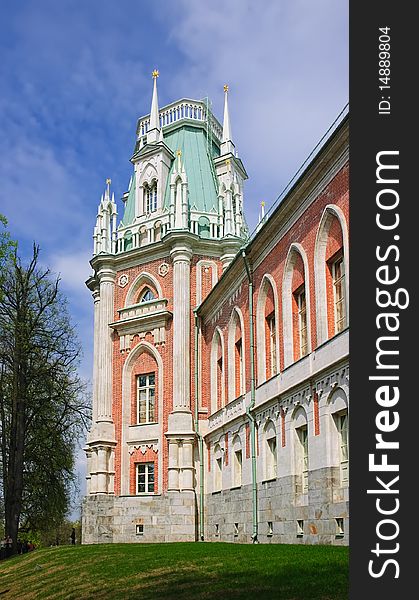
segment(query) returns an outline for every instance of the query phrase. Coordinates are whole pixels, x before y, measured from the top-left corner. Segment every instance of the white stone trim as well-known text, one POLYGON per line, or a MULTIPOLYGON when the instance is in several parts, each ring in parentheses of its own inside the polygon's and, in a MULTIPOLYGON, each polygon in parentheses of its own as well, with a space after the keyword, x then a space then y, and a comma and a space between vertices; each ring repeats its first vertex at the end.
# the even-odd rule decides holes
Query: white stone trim
POLYGON ((202 301, 202 267, 209 267, 212 271, 212 286, 214 287, 218 280, 218 271, 217 264, 213 261, 202 259, 204 260, 199 260, 196 264, 196 305, 199 306, 202 301))
POLYGON ((279 331, 279 306, 277 286, 273 277, 271 274, 264 274, 259 289, 256 310, 256 337, 257 359, 257 380, 258 386, 266 380, 266 355, 265 322, 265 306, 268 293, 268 285, 272 288, 274 300, 276 349, 276 359, 277 363, 276 368, 278 374, 280 370, 280 354, 279 331))
POLYGON ((143 283, 149 283, 156 289, 159 299, 163 298, 162 288, 157 278, 151 274, 143 271, 135 278, 130 287, 127 293, 124 305, 124 309, 125 308, 136 304, 135 297, 139 289, 143 283))
POLYGON ((217 326, 214 331, 214 332, 211 344, 210 365, 210 414, 217 412, 218 395, 217 382, 217 365, 218 343, 218 338, 220 339, 222 356, 222 366, 223 366, 221 382, 221 407, 225 407, 225 373, 226 369, 225 358, 225 352, 223 335, 221 329, 217 326))
POLYGON ((349 241, 346 220, 343 212, 338 206, 330 204, 325 207, 319 225, 316 236, 314 251, 315 296, 316 300, 317 346, 328 339, 327 304, 326 275, 326 265, 325 256, 329 232, 333 217, 337 218, 340 224, 342 233, 345 277, 346 324, 349 325, 349 241))
POLYGON ((235 328, 237 319, 238 319, 241 332, 242 348, 242 389, 239 397, 245 393, 246 385, 246 361, 245 334, 243 314, 239 307, 235 306, 231 314, 228 326, 227 356, 228 368, 228 402, 232 401, 236 398, 235 385, 235 328))
POLYGON ((284 346, 284 367, 288 366, 294 362, 292 305, 292 280, 295 262, 297 253, 301 256, 304 268, 304 279, 306 303, 307 327, 307 339, 308 347, 307 354, 310 354, 312 346, 311 343, 311 290, 310 285, 308 261, 306 253, 302 245, 298 243, 292 243, 289 248, 285 264, 283 276, 282 295, 283 344, 284 346))
MULTIPOLYGON (((160 436, 161 441, 163 438, 163 392, 164 388, 163 367, 163 361, 159 352, 148 341, 141 341, 129 354, 123 366, 122 373, 122 399, 121 422, 121 495, 129 495, 129 479, 130 475, 129 468, 129 459, 128 442, 130 442, 129 428, 131 417, 131 377, 134 364, 137 359, 143 352, 147 352, 155 358, 158 369, 158 388, 159 392, 158 403, 158 408, 160 436)), ((161 490, 163 482, 162 473, 162 460, 161 453, 158 453, 158 489, 161 490)))

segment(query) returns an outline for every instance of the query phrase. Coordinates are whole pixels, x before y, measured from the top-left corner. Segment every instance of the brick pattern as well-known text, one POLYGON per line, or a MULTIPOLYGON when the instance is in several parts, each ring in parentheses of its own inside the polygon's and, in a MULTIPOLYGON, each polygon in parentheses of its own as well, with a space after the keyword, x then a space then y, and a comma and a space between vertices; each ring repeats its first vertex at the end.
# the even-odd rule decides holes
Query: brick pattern
MULTIPOLYGON (((273 277, 277 289, 278 301, 279 343, 280 370, 284 370, 284 331, 281 325, 284 321, 282 302, 282 285, 286 261, 291 243, 299 243, 305 251, 307 258, 310 289, 306 289, 306 304, 310 306, 310 315, 306 314, 310 328, 312 350, 316 348, 317 343, 316 326, 316 311, 314 257, 315 242, 321 217, 326 206, 332 203, 341 209, 345 217, 347 227, 349 230, 349 217, 348 166, 345 165, 301 216, 297 222, 290 228, 254 271, 254 306, 256 311, 258 295, 263 277, 268 273, 273 277)), ((225 297, 219 307, 216 320, 212 319, 203 329, 202 359, 203 363, 202 374, 202 390, 208 406, 210 383, 210 352, 212 340, 216 326, 221 330, 224 340, 228 339, 228 326, 231 314, 235 306, 239 307, 243 313, 244 325, 243 337, 245 342, 246 384, 245 391, 250 391, 250 354, 248 292, 247 278, 238 281, 234 301, 229 297, 225 297)), ((327 258, 342 249, 342 234, 339 221, 334 218, 329 231, 330 240, 327 246, 327 258)), ((300 349, 298 325, 298 311, 294 295, 292 299, 293 313, 293 336, 294 360, 300 359, 300 349)), ((294 266, 292 280, 292 291, 296 291, 305 281, 303 261, 298 253, 294 266)), ((330 281, 328 297, 329 338, 334 336, 334 326, 329 325, 334 322, 333 292, 330 281)), ((265 317, 273 304, 273 293, 269 290, 265 308, 265 317)), ((228 370, 226 366, 231 358, 227 355, 224 359, 226 385, 228 385, 228 370)), ((266 345, 267 375, 269 366, 269 345, 266 345)), ((265 331, 265 341, 267 342, 268 331, 265 331)))
MULTIPOLYGON (((173 271, 170 255, 131 268, 118 271, 116 275, 116 282, 123 273, 128 275, 129 283, 125 287, 115 286, 114 317, 115 322, 119 319, 118 309, 124 308, 129 289, 137 277, 142 273, 151 274, 159 283, 162 290, 162 297, 168 300, 167 310, 173 311, 173 271), (159 274, 158 268, 164 262, 170 265, 169 271, 164 277, 159 274)), ((112 414, 115 425, 115 431, 117 443, 115 450, 115 494, 119 495, 121 491, 121 448, 122 426, 122 377, 123 367, 130 353, 120 352, 119 336, 114 332, 113 337, 113 399, 112 414)), ((163 363, 163 390, 157 389, 158 397, 163 394, 163 414, 158 414, 159 423, 162 421, 163 431, 167 431, 168 425, 168 417, 173 408, 172 399, 173 349, 172 320, 166 328, 166 340, 163 345, 155 346, 152 332, 147 333, 144 339, 152 345, 160 355, 163 363)), ((136 409, 136 390, 134 394, 135 376, 141 373, 156 372, 156 386, 158 386, 157 363, 150 353, 142 353, 136 360, 132 370, 130 386, 131 390, 130 407, 131 423, 135 422, 134 417, 136 409)), ((191 307, 196 306, 197 263, 202 260, 209 260, 216 263, 219 277, 222 272, 222 266, 219 259, 202 255, 196 255, 192 257, 190 278, 191 282, 191 307)), ((160 467, 162 471, 163 491, 167 491, 168 477, 168 443, 164 437, 160 442, 160 467)), ((191 310, 190 330, 191 334, 190 356, 191 390, 191 410, 194 411, 194 399, 195 395, 194 382, 194 317, 191 310)), ((205 265, 202 269, 202 299, 207 296, 212 287, 212 276, 211 269, 206 270, 205 265)), ((136 298, 140 298, 146 286, 158 297, 157 290, 148 279, 137 289, 136 298)), ((135 336, 132 340, 130 354, 140 342, 139 336, 135 336)), ((208 408, 208 394, 203 394, 203 407, 208 408)), ((199 418, 206 418, 208 414, 202 413, 199 418)), ((155 461, 157 470, 157 457, 155 461)))

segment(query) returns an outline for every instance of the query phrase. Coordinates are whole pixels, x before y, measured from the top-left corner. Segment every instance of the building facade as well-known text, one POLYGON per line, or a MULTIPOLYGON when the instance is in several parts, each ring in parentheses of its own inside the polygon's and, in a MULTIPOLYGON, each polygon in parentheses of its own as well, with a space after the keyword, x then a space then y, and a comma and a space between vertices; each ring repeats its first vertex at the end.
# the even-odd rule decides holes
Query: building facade
POLYGON ((124 213, 119 225, 109 181, 100 202, 94 236, 93 274, 87 283, 94 300, 93 424, 87 440, 87 494, 83 503, 83 543, 211 540, 216 541, 348 544, 348 437, 349 368, 348 361, 348 123, 344 118, 269 216, 260 222, 256 233, 250 238, 243 209, 243 189, 247 174, 232 140, 226 85, 223 125, 212 115, 208 101, 183 99, 158 109, 157 75, 154 71, 151 113, 138 121, 131 181, 123 197, 124 213))

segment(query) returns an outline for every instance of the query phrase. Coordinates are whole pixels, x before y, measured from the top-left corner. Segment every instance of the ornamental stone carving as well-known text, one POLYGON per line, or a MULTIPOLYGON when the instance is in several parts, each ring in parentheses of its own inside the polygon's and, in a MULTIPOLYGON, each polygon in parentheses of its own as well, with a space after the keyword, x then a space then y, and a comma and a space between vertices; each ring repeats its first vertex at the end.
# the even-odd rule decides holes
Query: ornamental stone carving
POLYGON ((164 277, 168 274, 169 270, 169 265, 165 262, 163 262, 163 263, 159 265, 158 270, 159 275, 163 277, 164 277))
POLYGON ((119 277, 118 282, 119 287, 123 288, 128 284, 129 280, 128 276, 127 274, 123 274, 119 277))

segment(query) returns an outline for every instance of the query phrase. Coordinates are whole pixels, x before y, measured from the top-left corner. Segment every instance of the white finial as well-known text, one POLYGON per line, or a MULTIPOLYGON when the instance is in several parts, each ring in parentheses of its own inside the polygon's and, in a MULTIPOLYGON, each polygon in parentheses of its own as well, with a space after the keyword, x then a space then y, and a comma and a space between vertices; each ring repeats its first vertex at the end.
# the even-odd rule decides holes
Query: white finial
POLYGON ((260 204, 261 206, 261 219, 263 220, 265 216, 265 202, 263 201, 262 200, 260 204))
POLYGON ((150 117, 150 122, 148 131, 147 136, 147 143, 154 143, 159 141, 160 126, 159 115, 158 101, 157 88, 157 78, 159 74, 158 70, 154 70, 152 73, 153 81, 153 91, 151 108, 150 117))
POLYGON ((234 145, 232 141, 231 125, 230 121, 228 103, 228 95, 229 87, 226 83, 224 86, 224 110, 223 127, 223 131, 221 149, 221 154, 233 153, 234 149, 234 145))

